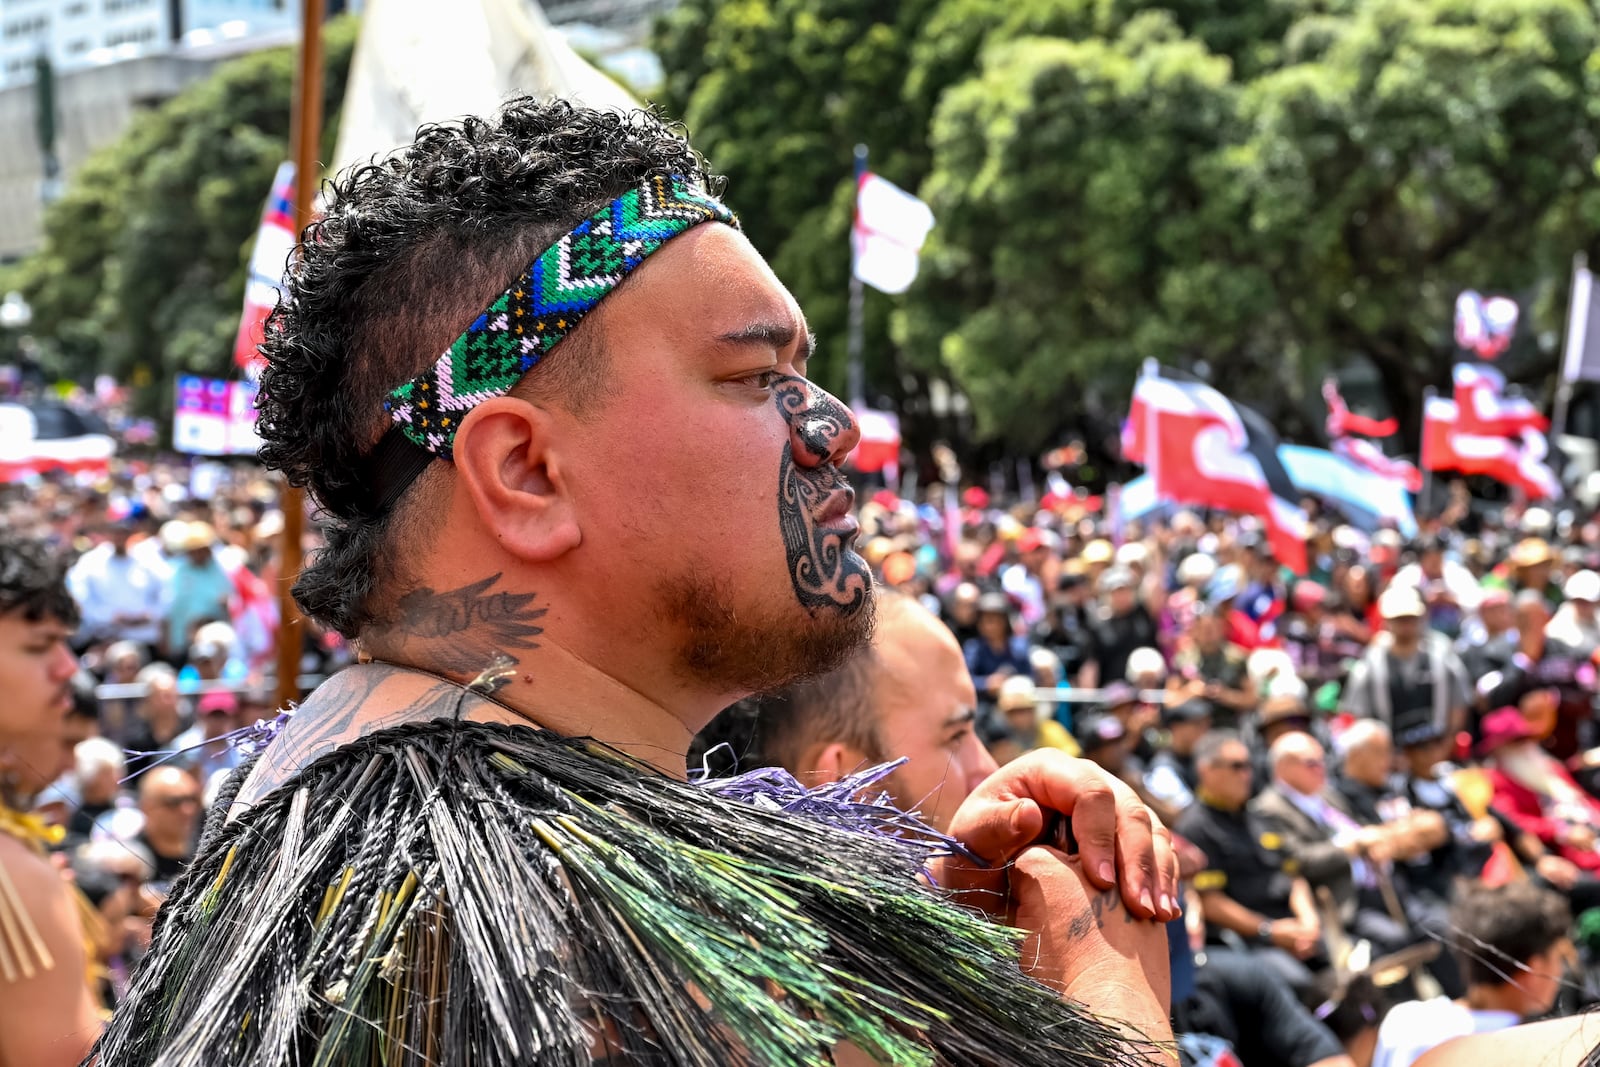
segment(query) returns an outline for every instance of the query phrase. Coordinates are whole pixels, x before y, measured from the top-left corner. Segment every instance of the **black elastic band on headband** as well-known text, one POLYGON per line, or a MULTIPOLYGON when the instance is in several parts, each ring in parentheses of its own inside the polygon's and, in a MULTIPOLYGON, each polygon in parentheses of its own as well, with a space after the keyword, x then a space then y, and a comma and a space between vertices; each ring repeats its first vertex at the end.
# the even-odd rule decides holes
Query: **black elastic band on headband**
POLYGON ((398 425, 389 429, 364 462, 369 484, 369 499, 374 517, 385 515, 404 493, 437 457, 432 453, 411 441, 398 425))

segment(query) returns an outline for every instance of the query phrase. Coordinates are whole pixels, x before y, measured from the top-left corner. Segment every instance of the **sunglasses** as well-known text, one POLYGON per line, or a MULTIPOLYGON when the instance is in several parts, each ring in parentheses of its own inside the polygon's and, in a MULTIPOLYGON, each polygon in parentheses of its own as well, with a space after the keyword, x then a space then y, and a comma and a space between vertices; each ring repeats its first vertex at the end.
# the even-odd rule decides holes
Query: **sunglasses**
POLYGON ((1218 761, 1215 765, 1225 770, 1236 772, 1250 769, 1251 765, 1248 760, 1234 760, 1230 761, 1218 761))
POLYGON ((1300 758, 1296 760, 1307 768, 1320 770, 1325 769, 1326 763, 1324 758, 1300 758))
POLYGON ((174 809, 190 806, 200 807, 200 798, 196 796, 176 796, 159 798, 156 803, 163 808, 174 809))

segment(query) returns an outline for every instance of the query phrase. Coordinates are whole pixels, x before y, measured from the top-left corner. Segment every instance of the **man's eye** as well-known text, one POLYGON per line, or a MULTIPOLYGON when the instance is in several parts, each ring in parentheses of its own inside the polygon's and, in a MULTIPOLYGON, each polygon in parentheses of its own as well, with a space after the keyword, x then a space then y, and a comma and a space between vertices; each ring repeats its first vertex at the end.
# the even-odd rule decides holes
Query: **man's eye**
POLYGON ((773 386, 780 376, 776 370, 765 370, 748 375, 736 380, 742 384, 747 384, 759 389, 767 389, 773 386))

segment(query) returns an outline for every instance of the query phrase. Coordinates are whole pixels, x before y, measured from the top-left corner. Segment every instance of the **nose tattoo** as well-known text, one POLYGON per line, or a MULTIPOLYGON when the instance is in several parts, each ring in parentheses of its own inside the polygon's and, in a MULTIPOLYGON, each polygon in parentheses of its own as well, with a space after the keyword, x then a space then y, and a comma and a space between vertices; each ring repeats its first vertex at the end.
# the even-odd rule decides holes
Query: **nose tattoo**
POLYGON ((838 494, 848 491, 848 483, 829 458, 854 422, 846 407, 802 379, 793 376, 781 378, 775 386, 775 402, 800 447, 817 462, 809 467, 794 463, 792 444, 784 446, 780 459, 778 501, 780 530, 784 542, 788 571, 799 602, 810 611, 829 609, 848 615, 863 609, 872 584, 867 564, 848 545, 850 534, 818 528, 817 516, 838 494))

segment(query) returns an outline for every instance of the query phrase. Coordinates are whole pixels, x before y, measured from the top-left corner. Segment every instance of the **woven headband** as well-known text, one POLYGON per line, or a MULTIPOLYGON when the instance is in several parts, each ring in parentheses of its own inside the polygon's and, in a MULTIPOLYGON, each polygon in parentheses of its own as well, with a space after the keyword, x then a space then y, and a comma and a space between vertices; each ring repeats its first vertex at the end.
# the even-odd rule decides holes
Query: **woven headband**
POLYGON ((479 403, 505 394, 646 258, 675 237, 700 224, 715 221, 738 227, 734 214, 697 185, 677 175, 651 176, 582 222, 537 257, 464 331, 427 371, 389 393, 383 407, 394 423, 367 461, 376 512, 385 512, 435 457, 451 461, 455 435, 462 419, 479 403))

